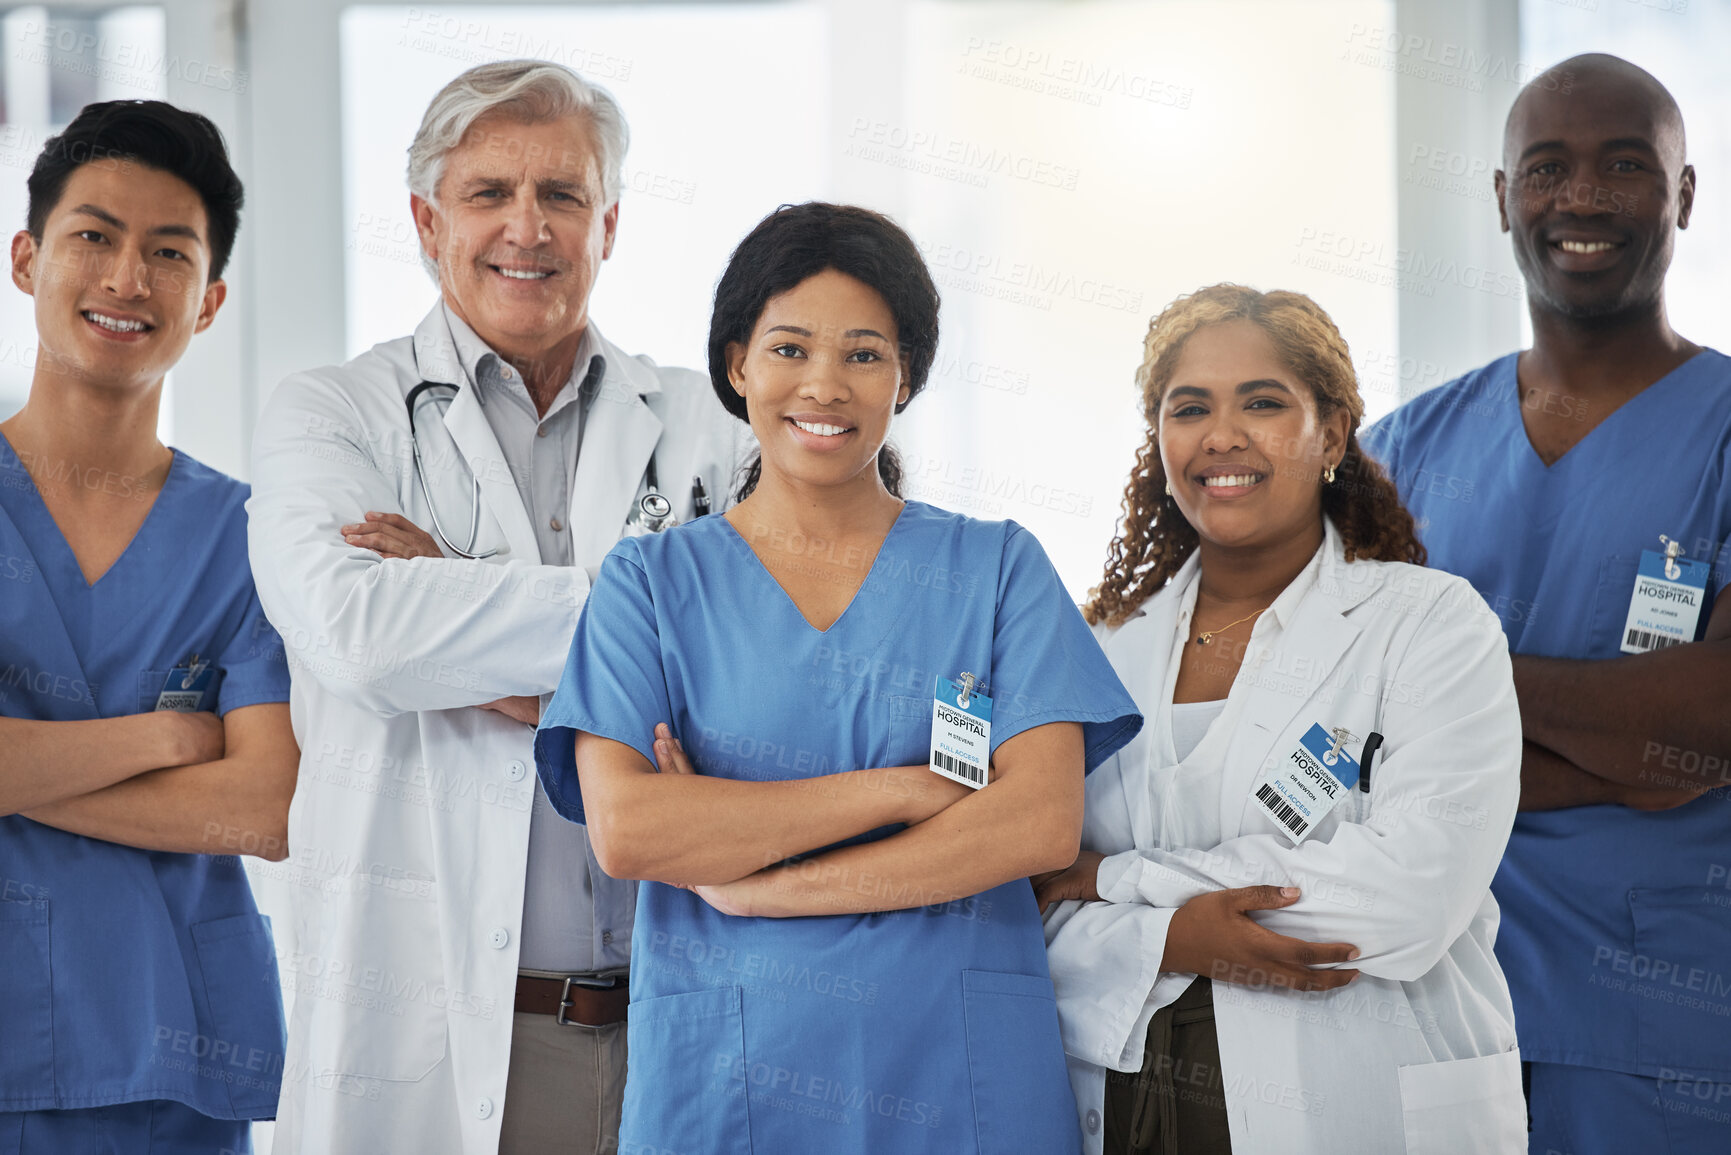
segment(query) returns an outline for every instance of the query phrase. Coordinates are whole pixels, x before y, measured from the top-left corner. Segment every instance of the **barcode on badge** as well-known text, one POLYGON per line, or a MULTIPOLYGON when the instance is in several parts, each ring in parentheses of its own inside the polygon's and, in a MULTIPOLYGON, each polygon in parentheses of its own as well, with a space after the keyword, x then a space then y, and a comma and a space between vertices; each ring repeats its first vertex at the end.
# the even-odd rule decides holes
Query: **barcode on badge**
POLYGON ((963 778, 979 786, 983 786, 987 780, 984 769, 970 762, 952 757, 939 750, 932 750, 933 762, 938 768, 963 778))
POLYGON ((1633 628, 1627 631, 1625 645, 1638 647, 1645 651, 1650 651, 1674 645, 1682 644, 1682 639, 1633 628))
POLYGON ((1265 783, 1256 792, 1257 799, 1263 802, 1280 822, 1296 835, 1302 835, 1308 823, 1304 816, 1283 800, 1271 785, 1265 783))

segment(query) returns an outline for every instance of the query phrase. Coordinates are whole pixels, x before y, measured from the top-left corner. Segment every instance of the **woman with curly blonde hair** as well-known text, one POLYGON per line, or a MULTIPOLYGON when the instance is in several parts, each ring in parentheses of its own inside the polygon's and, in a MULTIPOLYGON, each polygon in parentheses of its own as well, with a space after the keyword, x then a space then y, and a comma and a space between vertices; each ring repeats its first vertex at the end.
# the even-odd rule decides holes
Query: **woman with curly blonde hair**
POLYGON ((1326 313, 1305 295, 1220 284, 1178 299, 1151 323, 1138 380, 1149 430, 1126 489, 1123 522, 1085 611, 1148 725, 1087 781, 1083 853, 1069 870, 1035 880, 1047 917, 1048 952, 1087 1152, 1521 1152, 1526 1131, 1508 989, 1491 950, 1498 916, 1489 888, 1516 812, 1521 736, 1509 661, 1499 622, 1464 580, 1423 568, 1424 551, 1392 484, 1356 443, 1363 410, 1347 345, 1326 313))

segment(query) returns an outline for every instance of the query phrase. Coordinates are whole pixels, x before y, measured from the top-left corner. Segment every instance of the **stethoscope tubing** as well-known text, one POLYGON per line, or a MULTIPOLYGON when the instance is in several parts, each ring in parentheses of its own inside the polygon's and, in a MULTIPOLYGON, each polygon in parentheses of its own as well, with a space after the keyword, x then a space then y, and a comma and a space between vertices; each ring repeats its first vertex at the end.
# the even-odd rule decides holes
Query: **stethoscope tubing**
MULTIPOLYGON (((499 550, 473 553, 479 535, 481 487, 478 477, 471 471, 472 496, 470 529, 465 547, 459 549, 444 530, 426 480, 426 471, 419 447, 416 406, 423 394, 430 389, 443 388, 457 392, 459 387, 450 383, 423 380, 411 389, 405 399, 416 479, 427 505, 434 531, 444 545, 461 559, 482 560, 498 555, 499 550)), ((672 504, 659 490, 656 462, 653 454, 646 466, 644 478, 646 491, 634 504, 629 523, 649 532, 659 532, 678 524, 674 517, 672 504)), ((707 512, 707 495, 699 492, 700 479, 694 479, 694 499, 702 512, 707 512)))
POLYGON ((461 558, 468 560, 483 560, 497 555, 497 549, 478 554, 473 551, 478 538, 481 490, 479 479, 471 470, 472 495, 471 508, 471 523, 466 547, 458 548, 444 530, 426 480, 426 472, 419 447, 416 422, 416 404, 423 393, 432 388, 449 388, 455 393, 458 387, 450 384, 423 380, 408 393, 406 400, 411 446, 417 481, 427 505, 434 531, 447 548, 461 558))

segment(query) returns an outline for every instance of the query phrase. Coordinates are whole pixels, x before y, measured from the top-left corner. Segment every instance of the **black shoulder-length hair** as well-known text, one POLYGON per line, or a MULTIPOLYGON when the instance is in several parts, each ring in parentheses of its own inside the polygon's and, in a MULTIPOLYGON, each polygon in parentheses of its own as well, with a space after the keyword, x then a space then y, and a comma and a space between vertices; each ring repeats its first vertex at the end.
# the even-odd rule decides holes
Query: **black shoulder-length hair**
MULTIPOLYGON (((898 414, 925 386, 938 345, 939 294, 915 243, 902 228, 882 214, 856 206, 812 202, 782 206, 763 220, 738 244, 717 286, 707 346, 711 385, 726 410, 744 422, 749 420, 745 399, 734 390, 728 375, 727 346, 748 343, 768 300, 831 268, 861 282, 882 296, 895 321, 908 398, 895 407, 898 414)), ((878 454, 878 471, 888 491, 900 497, 901 466, 893 450, 886 444, 878 454)), ((755 457, 747 467, 736 497, 742 499, 754 489, 761 474, 761 459, 755 457)))

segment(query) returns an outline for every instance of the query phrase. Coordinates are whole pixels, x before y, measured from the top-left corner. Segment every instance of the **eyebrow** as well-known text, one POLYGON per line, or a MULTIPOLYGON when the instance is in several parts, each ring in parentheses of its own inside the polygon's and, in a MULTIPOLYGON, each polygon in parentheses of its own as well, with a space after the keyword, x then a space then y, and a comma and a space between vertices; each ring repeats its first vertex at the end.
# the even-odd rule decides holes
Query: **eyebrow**
POLYGON ((1657 148, 1651 140, 1641 137, 1620 137, 1602 142, 1600 146, 1601 151, 1612 151, 1622 149, 1629 149, 1657 154, 1657 148))
MULTIPOLYGON (((464 192, 488 188, 515 189, 520 182, 517 177, 507 175, 477 174, 466 179, 460 187, 464 192)), ((589 183, 583 180, 564 177, 546 177, 535 181, 536 190, 544 192, 549 190, 579 192, 589 192, 589 183)))
MULTIPOLYGON (((887 342, 888 338, 878 331, 865 328, 858 328, 845 331, 842 335, 845 338, 874 337, 887 342)), ((784 331, 808 338, 813 335, 810 330, 792 325, 783 324, 770 327, 765 331, 765 335, 772 333, 784 331)))
MULTIPOLYGON (((1249 394, 1261 389, 1274 389, 1290 395, 1292 391, 1282 383, 1273 379, 1255 379, 1242 382, 1235 387, 1234 392, 1241 396, 1249 394)), ((1211 396, 1211 392, 1200 387, 1187 385, 1171 388, 1167 394, 1168 398, 1181 396, 1207 398, 1211 396)))
MULTIPOLYGON (((1651 140, 1641 137, 1620 137, 1601 142, 1598 146, 1599 151, 1612 151, 1620 149, 1633 149, 1657 156, 1657 148, 1651 140)), ((1523 162, 1530 156, 1536 153, 1553 149, 1566 149, 1566 142, 1559 140, 1547 140, 1531 144, 1519 154, 1518 160, 1523 162)))
MULTIPOLYGON (((183 237, 202 244, 203 238, 194 227, 181 224, 168 224, 154 227, 148 231, 147 235, 183 237)), ((73 209, 73 213, 92 217, 120 231, 126 231, 128 227, 123 221, 97 206, 89 204, 82 204, 73 209)))

